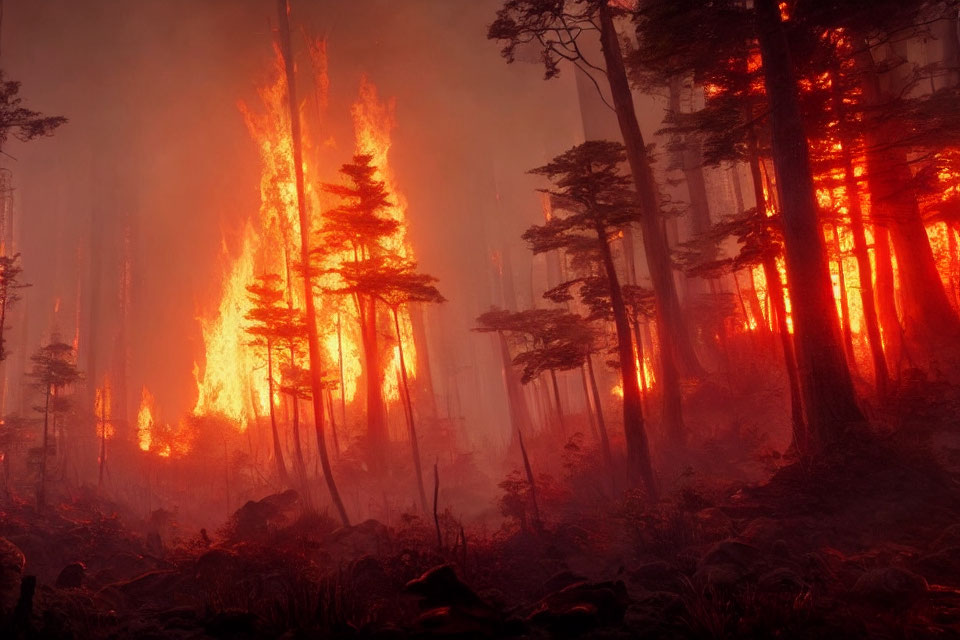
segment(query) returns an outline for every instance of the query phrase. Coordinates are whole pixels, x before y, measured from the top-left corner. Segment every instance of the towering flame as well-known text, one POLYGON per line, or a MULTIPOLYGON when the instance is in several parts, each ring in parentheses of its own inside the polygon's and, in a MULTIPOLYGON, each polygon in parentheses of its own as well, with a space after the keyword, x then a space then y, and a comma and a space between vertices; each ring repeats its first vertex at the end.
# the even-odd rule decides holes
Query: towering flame
MULTIPOLYGON (((400 223, 396 232, 389 240, 388 249, 405 258, 413 259, 413 252, 406 237, 406 221, 407 201, 396 186, 396 182, 390 167, 388 155, 391 145, 391 134, 396 122, 394 101, 381 102, 375 86, 364 76, 361 80, 358 99, 351 111, 354 122, 357 149, 358 153, 373 156, 372 164, 377 167, 374 178, 384 182, 391 199, 391 206, 384 212, 386 216, 400 223)), ((412 322, 408 310, 403 310, 400 315, 401 336, 403 341, 407 374, 412 378, 416 377, 417 363, 412 322)), ((383 394, 385 399, 392 402, 398 400, 399 350, 392 349, 384 374, 383 394)))
POLYGON ((137 436, 139 448, 144 451, 149 451, 151 447, 155 425, 154 408, 154 399, 152 395, 144 385, 141 395, 141 401, 137 417, 137 436))
POLYGON ((97 428, 97 437, 109 440, 113 438, 115 434, 115 428, 112 422, 111 406, 112 396, 109 376, 104 376, 102 384, 96 388, 94 405, 97 428))
MULTIPOLYGON (((286 293, 285 303, 295 309, 303 309, 303 290, 297 274, 300 242, 300 231, 283 55, 277 49, 269 83, 258 90, 260 105, 256 110, 243 103, 238 104, 250 134, 257 145, 261 162, 260 209, 247 225, 239 252, 232 258, 225 249, 225 266, 219 303, 211 317, 201 320, 205 346, 205 361, 194 366, 198 395, 194 415, 221 414, 243 428, 270 412, 264 350, 251 346, 245 317, 253 307, 246 288, 259 275, 270 273, 279 275, 286 293)), ((376 178, 385 182, 392 204, 385 214, 401 223, 388 248, 406 257, 413 257, 405 232, 407 203, 398 190, 388 161, 394 118, 394 102, 381 103, 375 87, 363 78, 358 99, 351 111, 355 127, 357 153, 370 154, 378 169, 376 178)), ((343 361, 343 388, 338 391, 348 403, 354 400, 362 372, 362 350, 356 309, 347 299, 317 293, 315 299, 326 368, 339 374, 338 361, 343 361)), ((304 114, 304 170, 308 208, 313 232, 321 227, 321 212, 330 206, 318 186, 323 180, 311 164, 319 152, 328 150, 332 144, 310 144, 320 127, 304 114)), ((309 42, 316 87, 314 94, 318 115, 327 101, 326 46, 320 41, 309 42)), ((410 316, 404 311, 400 320, 409 375, 416 375, 416 353, 410 316)), ((389 402, 398 400, 397 381, 398 359, 394 353, 385 364, 384 395, 389 402)), ((319 274, 319 289, 336 286, 335 275, 319 274)), ((326 255, 325 261, 334 262, 353 256, 326 255)), ((282 371, 275 367, 276 382, 282 384, 282 371)))

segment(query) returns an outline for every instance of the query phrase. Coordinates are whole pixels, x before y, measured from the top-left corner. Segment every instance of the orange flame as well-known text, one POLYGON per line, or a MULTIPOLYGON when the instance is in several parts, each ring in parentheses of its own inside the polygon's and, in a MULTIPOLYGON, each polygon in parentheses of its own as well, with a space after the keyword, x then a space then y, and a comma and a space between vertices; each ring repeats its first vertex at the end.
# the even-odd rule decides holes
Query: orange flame
POLYGON ((152 395, 144 385, 141 395, 141 403, 138 411, 137 420, 137 436, 139 448, 143 451, 150 451, 152 442, 155 424, 154 411, 154 399, 152 395))

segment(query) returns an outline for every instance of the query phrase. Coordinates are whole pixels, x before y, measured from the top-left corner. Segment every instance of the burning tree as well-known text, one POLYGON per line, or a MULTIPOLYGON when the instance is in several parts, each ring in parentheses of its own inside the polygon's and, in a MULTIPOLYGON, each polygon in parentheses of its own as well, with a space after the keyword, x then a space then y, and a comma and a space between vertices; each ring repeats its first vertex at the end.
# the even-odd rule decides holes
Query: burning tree
POLYGON ((287 0, 278 0, 278 13, 280 29, 280 44, 286 76, 290 127, 290 135, 293 145, 293 159, 300 238, 300 259, 304 267, 303 274, 305 309, 307 324, 310 369, 314 419, 320 459, 330 495, 344 525, 349 525, 349 520, 334 479, 323 434, 323 366, 321 355, 312 271, 309 267, 311 254, 311 230, 305 192, 300 115, 296 95, 295 70, 291 42, 287 0))
MULTIPOLYGON (((339 206, 324 213, 324 223, 320 231, 321 241, 313 256, 316 268, 339 275, 342 280, 348 281, 346 276, 367 270, 378 263, 388 249, 387 241, 397 230, 400 223, 385 216, 384 212, 391 204, 385 183, 375 178, 377 169, 372 163, 372 155, 355 155, 352 163, 344 164, 339 171, 349 180, 347 185, 326 184, 325 190, 342 198, 344 202, 339 206), (324 263, 332 257, 335 262, 332 266, 324 263), (344 257, 336 262, 338 256, 344 257)), ((387 438, 386 419, 382 395, 383 377, 378 341, 378 299, 375 295, 334 286, 327 288, 327 292, 353 296, 362 337, 367 401, 368 443, 371 455, 378 459, 382 455, 387 438)))
POLYGON ((31 375, 36 385, 44 393, 44 404, 36 409, 43 412, 42 448, 40 455, 39 481, 37 491, 37 504, 40 509, 46 505, 46 491, 47 463, 50 451, 49 434, 49 420, 52 404, 56 405, 59 395, 63 389, 79 380, 81 376, 75 364, 75 352, 72 346, 61 341, 55 334, 48 344, 40 348, 31 358, 34 364, 31 375))
MULTIPOLYGON (((558 76, 563 61, 573 64, 593 82, 603 98, 604 94, 596 77, 602 76, 610 92, 639 204, 644 215, 637 220, 643 232, 644 251, 656 298, 656 322, 661 344, 660 366, 668 372, 663 376, 672 378, 677 367, 688 375, 703 373, 679 302, 661 210, 661 201, 651 162, 636 114, 615 19, 628 14, 626 4, 595 0, 506 0, 488 32, 488 37, 506 43, 501 54, 512 63, 518 49, 531 46, 539 49, 548 79, 558 76), (599 38, 603 61, 591 60, 585 53, 584 42, 590 38, 599 38)), ((627 242, 628 282, 633 285, 632 248, 627 242)), ((628 226, 623 229, 625 238, 631 236, 628 226)))
POLYGON ((352 294, 361 298, 372 298, 378 300, 388 308, 392 316, 399 359, 403 398, 419 495, 423 512, 428 514, 428 506, 423 482, 419 446, 404 353, 403 338, 400 321, 400 308, 411 304, 440 303, 446 301, 435 286, 436 278, 416 271, 416 264, 394 255, 386 256, 381 255, 365 260, 343 263, 338 271, 347 286, 335 292, 343 294, 352 294))
POLYGON ((284 295, 279 276, 273 273, 257 277, 256 283, 248 286, 249 296, 254 305, 246 317, 250 323, 246 331, 253 337, 249 345, 262 349, 265 355, 267 366, 268 401, 275 462, 278 476, 283 486, 291 486, 285 463, 277 424, 274 397, 275 382, 274 369, 274 355, 277 342, 282 339, 291 323, 291 310, 283 305, 284 295))
POLYGON ((5 335, 7 313, 21 298, 18 290, 31 286, 20 281, 22 270, 19 253, 9 256, 0 256, 0 363, 8 356, 5 335))
MULTIPOLYGON (((628 467, 632 482, 642 480, 651 496, 656 494, 643 415, 641 393, 634 367, 634 353, 627 311, 610 245, 611 237, 641 218, 636 198, 630 186, 630 180, 618 170, 625 157, 624 147, 615 142, 588 141, 555 158, 551 163, 536 169, 532 173, 548 177, 554 182, 555 189, 544 191, 551 195, 558 210, 566 214, 554 218, 536 230, 534 251, 539 252, 580 242, 586 233, 595 236, 605 275, 609 285, 615 325, 624 395, 623 402, 624 424, 628 453, 628 467)), ((661 367, 665 379, 673 373, 669 356, 670 348, 661 343, 661 367)), ((681 419, 679 412, 664 416, 678 430, 681 419)), ((679 380, 671 377, 676 384, 672 391, 679 397, 679 380)), ((679 403, 670 403, 670 408, 679 409, 679 403)))

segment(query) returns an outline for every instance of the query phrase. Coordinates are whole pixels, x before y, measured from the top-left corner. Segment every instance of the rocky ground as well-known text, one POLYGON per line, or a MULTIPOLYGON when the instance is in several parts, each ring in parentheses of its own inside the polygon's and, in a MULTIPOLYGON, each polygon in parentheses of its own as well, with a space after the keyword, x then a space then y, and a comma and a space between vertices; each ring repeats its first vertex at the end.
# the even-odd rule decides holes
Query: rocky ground
POLYGON ((710 498, 687 487, 655 510, 645 506, 641 496, 631 496, 549 522, 542 534, 506 528, 492 534, 446 526, 441 549, 433 525, 411 517, 402 527, 389 528, 373 520, 342 529, 323 516, 303 514, 296 493, 288 492, 246 504, 221 532, 183 532, 178 540, 168 513, 155 512, 146 535, 135 533, 93 500, 62 505, 39 513, 24 503, 6 503, 0 522, 0 597, 10 638, 498 637, 709 638, 736 637, 827 638, 960 638, 960 502, 953 477, 920 451, 907 455, 901 447, 886 447, 822 469, 787 467, 761 486, 727 486, 710 498))

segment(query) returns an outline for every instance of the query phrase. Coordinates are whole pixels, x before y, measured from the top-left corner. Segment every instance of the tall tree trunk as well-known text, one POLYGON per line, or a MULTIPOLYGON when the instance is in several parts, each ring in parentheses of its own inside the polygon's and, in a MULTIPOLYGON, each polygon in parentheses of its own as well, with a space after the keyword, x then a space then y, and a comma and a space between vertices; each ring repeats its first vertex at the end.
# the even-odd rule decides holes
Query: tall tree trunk
POLYGON ((649 445, 643 417, 641 394, 634 363, 634 352, 627 313, 605 228, 598 226, 597 231, 599 243, 610 288, 611 300, 617 334, 618 354, 622 380, 624 428, 627 452, 627 467, 631 486, 636 486, 639 482, 643 483, 651 500, 658 500, 658 492, 650 458, 649 445))
MULTIPOLYGON (((680 307, 669 250, 660 210, 659 194, 637 118, 616 29, 608 4, 604 3, 600 6, 601 47, 606 65, 606 72, 629 163, 643 214, 641 221, 644 248, 655 295, 658 333, 660 337, 660 365, 663 370, 680 367, 686 375, 699 375, 704 373, 696 355, 690 333, 680 307)), ((665 397, 673 392, 664 388, 665 397)))
POLYGON ((341 316, 338 311, 337 318, 338 360, 340 392, 341 424, 346 425, 346 411, 345 382, 343 356, 341 316))
POLYGON ((42 438, 42 453, 41 458, 40 481, 37 496, 37 504, 39 510, 46 506, 46 480, 47 460, 49 449, 49 414, 51 391, 51 385, 47 384, 45 392, 43 433, 42 438))
POLYGON ((267 344, 268 384, 268 402, 275 462, 279 479, 282 485, 288 488, 292 486, 286 468, 275 413, 272 346, 269 341, 267 344))
POLYGON ((107 424, 106 411, 107 397, 105 383, 101 395, 101 409, 99 418, 100 426, 100 448, 98 478, 98 493, 102 491, 104 471, 106 460, 106 428, 107 424))
POLYGON ((529 409, 520 379, 513 367, 506 336, 501 331, 497 335, 502 363, 502 369, 507 395, 512 431, 512 440, 515 440, 520 429, 529 428, 532 424, 529 409))
POLYGON ((597 421, 604 461, 611 470, 613 469, 613 461, 611 448, 602 409, 601 400, 595 376, 592 360, 592 354, 588 354, 587 359, 587 366, 591 390, 596 411, 597 421))
POLYGON ((556 413, 561 435, 565 438, 567 437, 567 432, 564 413, 562 406, 556 373, 554 369, 549 370, 551 380, 552 388, 556 405, 556 413))
MULTIPOLYGON (((280 47, 284 59, 294 156, 293 158, 296 181, 300 230, 301 260, 303 265, 310 265, 310 224, 305 195, 302 145, 299 114, 295 88, 295 74, 289 25, 287 0, 278 0, 280 47)), ((344 526, 349 526, 349 520, 334 479, 323 435, 323 430, 322 363, 314 297, 313 277, 310 269, 306 267, 303 271, 305 307, 307 319, 313 412, 320 460, 330 495, 344 526)))
POLYGON ((884 226, 877 224, 874 217, 874 259, 876 266, 876 298, 882 338, 888 369, 896 370, 900 362, 902 346, 901 342, 902 334, 902 329, 897 310, 896 299, 895 280, 888 229, 884 226))
POLYGON ((518 440, 524 466, 525 472, 530 490, 534 524, 534 528, 537 533, 542 533, 542 521, 540 515, 536 492, 536 485, 534 476, 524 443, 523 442, 522 433, 518 432, 518 440))
POLYGON ((841 328, 844 351, 850 369, 856 370, 856 363, 853 345, 853 336, 845 274, 843 268, 843 258, 838 223, 832 223, 832 238, 838 272, 838 284, 840 296, 841 328))
POLYGON ((585 364, 581 364, 580 368, 584 405, 587 416, 591 434, 595 440, 599 440, 599 434, 597 430, 595 414, 592 404, 588 386, 587 375, 585 364))
POLYGON ((787 275, 793 306, 794 341, 809 435, 814 453, 822 453, 849 431, 865 421, 857 402, 852 381, 842 350, 839 326, 819 220, 804 124, 797 98, 797 89, 787 41, 776 0, 755 0, 759 39, 767 94, 770 98, 773 149, 783 222, 787 275))
POLYGON ((403 387, 403 398, 405 403, 408 420, 409 434, 411 445, 412 460, 415 471, 418 491, 424 515, 429 513, 423 481, 421 460, 414 416, 410 394, 409 382, 405 364, 404 352, 397 308, 393 308, 392 311, 396 333, 400 367, 401 379, 403 387))
MULTIPOLYGON (((873 281, 873 274, 866 237, 859 180, 856 175, 852 147, 854 142, 847 130, 846 107, 839 81, 839 72, 835 71, 833 85, 833 108, 838 120, 838 127, 841 137, 841 157, 844 173, 844 185, 847 198, 851 232, 853 239, 853 251, 857 264, 860 283, 860 294, 866 331, 871 354, 877 398, 882 401, 888 396, 889 376, 881 336, 880 326, 873 281)), ((874 235, 878 232, 875 226, 874 235)))
POLYGON ((382 394, 383 382, 383 371, 380 363, 377 324, 377 305, 374 297, 370 296, 361 301, 365 308, 364 316, 362 320, 362 333, 364 352, 364 375, 366 383, 367 418, 368 426, 367 433, 369 454, 374 463, 379 465, 383 462, 388 438, 385 408, 382 394))
MULTIPOLYGON (((887 227, 897 259, 904 331, 910 342, 917 345, 927 358, 935 357, 942 347, 955 345, 960 336, 960 319, 948 300, 929 241, 919 207, 906 148, 897 136, 898 122, 884 121, 866 129, 868 184, 870 188, 873 219, 887 227)), ((886 97, 880 87, 880 79, 869 48, 860 47, 864 50, 855 57, 861 73, 864 101, 870 107, 881 107, 886 97)))
POLYGON ((645 414, 649 411, 648 404, 646 401, 646 395, 650 387, 647 380, 644 342, 642 338, 642 333, 639 318, 634 318, 633 325, 637 364, 640 382, 641 400, 641 406, 645 414))
POLYGON ((331 434, 333 442, 335 455, 339 456, 341 452, 341 446, 339 440, 337 425, 335 416, 334 405, 331 391, 327 388, 326 392, 328 411, 329 411, 331 426, 331 434))
MULTIPOLYGON (((791 421, 795 447, 799 453, 805 454, 807 450, 807 440, 806 425, 804 418, 800 380, 794 344, 787 321, 786 301, 776 260, 768 246, 773 242, 765 230, 763 239, 767 249, 763 254, 761 263, 767 288, 767 302, 773 313, 768 312, 772 327, 775 319, 788 380, 791 411, 791 421)), ((752 129, 749 142, 750 152, 749 162, 756 204, 756 215, 766 224, 768 205, 764 192, 758 145, 752 129)))
MULTIPOLYGON (((290 394, 292 419, 292 432, 294 440, 294 448, 297 474, 300 485, 305 489, 307 488, 307 473, 303 453, 300 429, 299 408, 299 400, 295 392, 290 394)), ((290 346, 290 357, 291 367, 295 366, 295 350, 292 343, 290 346)))

